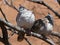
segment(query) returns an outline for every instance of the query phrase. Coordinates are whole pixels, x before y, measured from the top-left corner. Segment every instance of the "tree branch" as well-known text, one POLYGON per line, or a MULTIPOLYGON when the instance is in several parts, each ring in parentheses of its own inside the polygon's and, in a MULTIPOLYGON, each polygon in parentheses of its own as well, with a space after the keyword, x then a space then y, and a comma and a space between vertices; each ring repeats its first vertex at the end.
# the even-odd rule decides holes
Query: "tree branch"
POLYGON ((5 45, 10 45, 9 41, 8 40, 8 34, 7 30, 2 22, 0 22, 0 26, 2 30, 3 36, 3 38, 2 38, 5 45))
POLYGON ((26 37, 24 39, 29 43, 27 44, 32 45, 26 37))
POLYGON ((32 0, 27 0, 33 2, 44 5, 45 6, 53 12, 54 12, 57 17, 60 18, 60 14, 50 7, 48 4, 41 0, 42 1, 38 0, 40 1, 32 0))
POLYGON ((60 38, 60 33, 56 32, 52 32, 51 34, 52 36, 56 36, 56 37, 60 38))
MULTIPOLYGON (((10 23, 5 21, 6 20, 0 19, 0 23, 1 22, 8 27, 9 27, 19 32, 20 31, 22 31, 27 34, 27 30, 26 32, 24 29, 17 26, 12 26, 14 25, 10 23)), ((49 40, 48 38, 46 39, 42 36, 39 34, 37 34, 33 32, 30 33, 30 34, 35 37, 43 40, 48 43, 52 45, 55 45, 53 41, 49 40)), ((10 29, 10 31, 11 31, 11 30, 10 29)), ((18 34, 18 33, 17 32, 17 34, 18 34)))
MULTIPOLYGON (((12 26, 14 25, 2 19, 0 19, 0 23, 1 22, 8 27, 19 32, 22 31, 27 34, 27 31, 22 28, 21 28, 17 26, 12 26)), ((31 32, 30 34, 33 36, 43 40, 48 43, 52 45, 55 45, 54 42, 53 42, 47 38, 46 40, 43 36, 42 36, 38 34, 31 32)), ((4 14, 3 11, 2 14, 4 14)), ((10 31, 12 31, 11 29, 10 31)), ((18 34, 18 33, 17 32, 17 34, 18 34)))
POLYGON ((19 11, 13 4, 12 0, 11 0, 11 4, 9 4, 7 0, 4 0, 6 4, 10 7, 11 7, 17 11, 18 13, 19 11))
POLYGON ((0 10, 5 20, 8 22, 8 21, 6 17, 1 8, 0 9, 0 10))

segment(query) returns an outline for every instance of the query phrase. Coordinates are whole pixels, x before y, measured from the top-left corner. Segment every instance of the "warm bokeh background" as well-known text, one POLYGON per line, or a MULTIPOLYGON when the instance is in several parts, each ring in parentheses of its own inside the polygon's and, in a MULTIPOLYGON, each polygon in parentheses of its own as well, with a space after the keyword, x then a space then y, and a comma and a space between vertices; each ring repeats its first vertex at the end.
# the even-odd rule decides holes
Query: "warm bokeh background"
MULTIPOLYGON (((26 8, 34 11, 34 13, 36 17, 36 19, 43 18, 43 17, 48 14, 49 11, 51 13, 51 15, 53 15, 54 16, 54 31, 57 31, 60 32, 60 19, 57 18, 54 13, 51 10, 47 9, 48 8, 40 4, 34 3, 33 2, 30 2, 26 0, 14 0, 14 3, 13 4, 18 8, 20 3, 20 4, 26 7, 26 8), (33 9, 34 8, 34 9, 33 9)), ((13 24, 16 25, 16 17, 18 12, 12 8, 5 4, 4 3, 2 0, 0 0, 0 6, 5 14, 10 23, 11 22, 13 24)), ((55 0, 44 0, 49 6, 52 7, 55 11, 57 11, 58 13, 60 13, 60 7, 59 4, 55 0)), ((10 38, 9 41, 12 45, 28 45, 27 42, 24 40, 22 42, 19 42, 17 41, 17 35, 15 34, 10 38)), ((30 41, 32 43, 32 45, 49 45, 45 42, 41 40, 33 37, 27 37, 30 41)), ((54 38, 53 40, 56 41, 57 43, 60 43, 60 40, 54 37, 51 37, 54 38), (56 39, 57 39, 57 40, 56 39), (57 41, 58 40, 58 41, 57 41), (58 42, 59 41, 59 42, 58 42)), ((0 11, 0 18, 3 18, 3 17, 0 11)), ((4 45, 2 42, 0 42, 0 45, 4 45)), ((9 36, 11 32, 9 33, 9 36)), ((0 33, 0 35, 3 33, 0 33)), ((0 31, 1 32, 1 30, 0 31)), ((56 45, 57 45, 57 44, 56 45)), ((59 44, 60 45, 60 44, 59 44)))

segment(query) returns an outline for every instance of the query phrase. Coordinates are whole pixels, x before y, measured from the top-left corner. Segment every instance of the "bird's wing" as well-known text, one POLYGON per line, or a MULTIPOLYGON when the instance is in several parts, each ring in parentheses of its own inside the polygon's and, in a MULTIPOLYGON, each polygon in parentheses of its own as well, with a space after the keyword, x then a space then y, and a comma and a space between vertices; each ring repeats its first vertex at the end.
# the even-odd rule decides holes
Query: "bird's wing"
POLYGON ((38 31, 43 24, 43 21, 40 19, 39 19, 35 21, 31 29, 32 32, 38 31))

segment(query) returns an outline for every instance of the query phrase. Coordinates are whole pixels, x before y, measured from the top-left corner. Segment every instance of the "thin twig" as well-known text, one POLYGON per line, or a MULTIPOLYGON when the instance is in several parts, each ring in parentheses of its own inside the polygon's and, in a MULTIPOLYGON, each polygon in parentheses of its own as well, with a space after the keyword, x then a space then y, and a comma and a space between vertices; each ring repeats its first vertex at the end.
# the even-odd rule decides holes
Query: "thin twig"
POLYGON ((31 32, 32 36, 36 37, 37 38, 41 39, 46 42, 50 44, 51 45, 55 45, 55 43, 51 40, 46 37, 44 37, 36 33, 31 32))
POLYGON ((0 10, 5 20, 8 22, 8 21, 6 17, 1 8, 0 9, 0 10))
POLYGON ((27 44, 32 45, 26 37, 24 39, 29 43, 27 44))
MULTIPOLYGON (((8 23, 9 21, 7 19, 5 14, 4 14, 2 9, 0 7, 0 10, 4 18, 8 23)), ((12 30, 10 27, 9 30, 12 30)))
POLYGON ((34 0, 28 0, 32 2, 33 2, 44 5, 45 6, 53 12, 55 13, 58 18, 60 18, 60 14, 57 12, 46 3, 43 1, 38 1, 38 2, 34 0))
POLYGON ((56 32, 52 32, 51 35, 55 36, 59 38, 60 38, 60 33, 56 32))
POLYGON ((11 7, 17 11, 18 13, 19 11, 13 4, 12 0, 11 0, 11 4, 8 3, 7 0, 4 0, 6 4, 10 7, 11 7))

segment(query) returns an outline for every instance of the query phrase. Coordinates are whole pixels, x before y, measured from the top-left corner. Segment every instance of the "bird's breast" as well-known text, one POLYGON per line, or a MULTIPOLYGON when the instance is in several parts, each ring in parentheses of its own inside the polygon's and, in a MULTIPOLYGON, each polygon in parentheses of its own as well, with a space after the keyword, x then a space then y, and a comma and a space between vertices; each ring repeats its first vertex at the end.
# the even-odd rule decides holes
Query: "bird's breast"
POLYGON ((35 17, 33 13, 29 11, 25 12, 24 12, 20 14, 21 15, 17 17, 18 19, 17 20, 17 24, 20 26, 27 28, 31 28, 35 20, 35 17))
POLYGON ((49 30, 53 30, 53 24, 52 26, 49 22, 46 26, 46 28, 49 32, 49 30))

